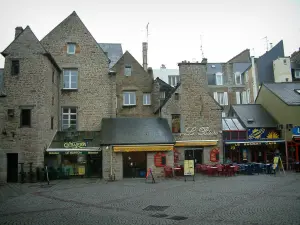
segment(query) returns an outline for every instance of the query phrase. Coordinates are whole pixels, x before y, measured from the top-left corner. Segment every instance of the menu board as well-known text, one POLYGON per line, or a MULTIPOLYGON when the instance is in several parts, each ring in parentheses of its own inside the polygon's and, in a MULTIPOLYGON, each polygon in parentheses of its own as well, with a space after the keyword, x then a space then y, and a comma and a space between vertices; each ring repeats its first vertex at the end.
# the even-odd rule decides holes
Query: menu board
POLYGON ((194 168, 194 160, 184 160, 184 175, 187 176, 194 176, 194 171, 195 173, 194 168))

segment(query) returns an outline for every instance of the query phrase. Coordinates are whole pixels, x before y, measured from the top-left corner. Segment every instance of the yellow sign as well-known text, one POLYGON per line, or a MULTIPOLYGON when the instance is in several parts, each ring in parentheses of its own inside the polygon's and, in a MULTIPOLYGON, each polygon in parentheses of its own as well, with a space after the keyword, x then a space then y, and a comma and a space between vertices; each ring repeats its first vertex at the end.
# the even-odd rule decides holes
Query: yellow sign
POLYGON ((194 174, 194 160, 184 160, 184 175, 187 176, 185 175, 189 176, 193 176, 194 174))
POLYGON ((78 174, 81 175, 85 175, 85 166, 79 166, 78 169, 78 174))

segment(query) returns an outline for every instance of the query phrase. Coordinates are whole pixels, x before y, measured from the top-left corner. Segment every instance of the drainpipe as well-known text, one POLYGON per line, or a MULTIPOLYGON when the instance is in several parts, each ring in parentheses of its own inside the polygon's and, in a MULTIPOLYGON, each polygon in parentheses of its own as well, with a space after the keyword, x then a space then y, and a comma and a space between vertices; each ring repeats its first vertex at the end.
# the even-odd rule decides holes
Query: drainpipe
MULTIPOLYGON (((111 178, 112 180, 113 172, 113 151, 111 147, 111 151, 110 164, 110 172, 111 178)), ((107 147, 108 149, 108 146, 107 147)))
POLYGON ((254 58, 256 57, 252 56, 251 56, 252 72, 253 88, 253 99, 254 97, 253 101, 255 102, 258 92, 256 76, 256 70, 254 58))

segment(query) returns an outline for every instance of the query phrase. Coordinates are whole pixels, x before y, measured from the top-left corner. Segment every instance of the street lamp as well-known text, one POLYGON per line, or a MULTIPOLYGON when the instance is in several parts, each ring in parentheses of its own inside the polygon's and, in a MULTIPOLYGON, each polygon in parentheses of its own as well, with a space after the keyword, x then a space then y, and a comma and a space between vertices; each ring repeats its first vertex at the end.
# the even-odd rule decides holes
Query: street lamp
POLYGON ((281 124, 277 126, 280 130, 284 130, 285 147, 286 157, 286 168, 288 171, 288 153, 287 138, 287 130, 289 130, 289 131, 293 128, 293 124, 281 124))

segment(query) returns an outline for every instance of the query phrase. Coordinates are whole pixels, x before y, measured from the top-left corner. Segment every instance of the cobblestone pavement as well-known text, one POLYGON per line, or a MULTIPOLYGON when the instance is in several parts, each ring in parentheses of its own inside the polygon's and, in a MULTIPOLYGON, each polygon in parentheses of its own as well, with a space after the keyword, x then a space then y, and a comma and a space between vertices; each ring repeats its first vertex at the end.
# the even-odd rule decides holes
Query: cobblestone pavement
POLYGON ((300 174, 289 173, 285 176, 254 175, 252 176, 216 177, 197 176, 196 181, 172 180, 161 180, 156 184, 147 183, 143 180, 137 179, 119 181, 107 183, 103 181, 94 179, 81 179, 52 182, 50 186, 37 184, 10 185, 10 187, 0 187, 1 196, 6 196, 11 188, 14 195, 0 199, 0 224, 47 224, 80 225, 84 224, 119 225, 123 224, 134 225, 153 224, 157 225, 164 224, 188 225, 209 224, 234 225, 239 224, 250 225, 269 224, 275 225, 294 224, 300 225, 300 174))

